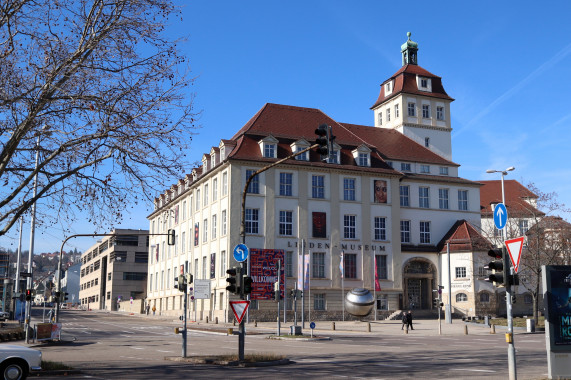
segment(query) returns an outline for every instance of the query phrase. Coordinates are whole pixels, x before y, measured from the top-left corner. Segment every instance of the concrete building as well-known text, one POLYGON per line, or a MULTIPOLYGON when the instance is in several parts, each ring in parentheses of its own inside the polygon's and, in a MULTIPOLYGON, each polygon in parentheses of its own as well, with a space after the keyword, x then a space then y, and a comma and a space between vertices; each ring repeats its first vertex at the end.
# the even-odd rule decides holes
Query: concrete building
POLYGON ((82 307, 94 309, 117 310, 119 302, 127 301, 131 299, 144 300, 146 296, 147 270, 149 251, 148 230, 116 229, 108 236, 99 241, 82 254, 81 263, 79 298, 82 307))
MULTIPOLYGON (((183 297, 174 286, 174 279, 182 269, 210 282, 210 297, 190 304, 198 318, 229 318, 226 269, 236 265, 232 252, 240 237, 242 193, 247 180, 255 171, 312 145, 316 141, 315 129, 322 123, 330 125, 336 138, 333 151, 325 163, 313 149, 258 175, 248 188, 245 206, 246 245, 250 248, 284 250, 288 290, 296 281, 298 264, 303 254, 309 254, 311 291, 306 307, 311 309, 313 319, 341 317, 343 292, 358 287, 373 289, 376 276, 382 290, 375 293, 386 313, 406 308, 432 310, 437 284, 447 284, 446 241, 450 241, 454 282, 452 289, 454 306, 466 314, 475 313, 476 280, 473 257, 486 251, 480 232, 480 184, 457 176, 459 165, 452 160, 450 103, 454 100, 444 91, 441 78, 418 66, 417 45, 409 38, 401 48, 403 67, 382 83, 379 97, 372 105, 374 127, 337 122, 318 109, 272 104, 265 104, 231 139, 223 139, 202 156, 202 164, 156 198, 154 211, 148 216, 151 233, 165 233, 170 229, 176 230, 175 245, 170 247, 163 236, 151 237, 151 254, 149 262, 148 300, 162 314, 180 315, 183 297), (343 280, 339 270, 342 251, 345 274, 343 280), (461 244, 450 239, 471 240, 461 244)), ((249 316, 256 319, 275 318, 275 302, 253 301, 249 316)))

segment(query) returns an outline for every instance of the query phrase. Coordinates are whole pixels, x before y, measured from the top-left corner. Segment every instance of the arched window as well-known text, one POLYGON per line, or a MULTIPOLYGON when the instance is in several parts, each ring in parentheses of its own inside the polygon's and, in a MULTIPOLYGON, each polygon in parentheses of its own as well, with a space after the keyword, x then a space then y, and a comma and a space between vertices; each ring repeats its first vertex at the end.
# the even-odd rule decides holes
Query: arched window
POLYGON ((489 295, 490 294, 486 292, 482 292, 481 294, 480 292, 480 302, 484 303, 488 303, 490 300, 489 295))
POLYGON ((458 293, 456 296, 456 302, 466 302, 468 299, 466 294, 464 293, 458 293))

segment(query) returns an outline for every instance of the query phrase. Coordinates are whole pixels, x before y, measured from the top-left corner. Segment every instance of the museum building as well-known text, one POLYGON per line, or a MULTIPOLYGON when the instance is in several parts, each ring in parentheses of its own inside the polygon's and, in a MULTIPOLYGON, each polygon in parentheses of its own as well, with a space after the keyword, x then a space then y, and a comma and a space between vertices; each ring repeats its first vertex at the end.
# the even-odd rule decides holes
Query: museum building
MULTIPOLYGON (((458 165, 452 159, 450 103, 454 100, 445 91, 441 79, 418 65, 418 45, 409 39, 401 46, 402 68, 381 83, 379 98, 372 104, 373 127, 338 122, 319 109, 267 103, 229 139, 223 139, 202 156, 202 164, 156 197, 153 212, 148 216, 151 235, 175 229, 175 245, 169 245, 166 236, 150 236, 147 290, 147 301, 163 315, 179 315, 183 307, 183 293, 174 287, 174 279, 182 271, 193 273, 195 280, 208 281, 208 296, 190 297, 190 316, 228 321, 231 317, 228 301, 235 296, 226 291, 226 269, 237 265, 232 249, 243 240, 240 235, 242 195, 247 179, 258 170, 313 145, 316 139, 315 129, 322 124, 330 125, 335 139, 333 149, 325 162, 314 149, 286 161, 256 176, 247 188, 244 225, 246 245, 251 249, 283 250, 287 289, 292 289, 297 282, 299 261, 304 257, 308 259, 310 292, 306 292, 305 310, 311 310, 313 319, 341 317, 343 293, 355 288, 366 288, 375 293, 380 307, 387 315, 401 309, 433 310, 438 284, 445 285, 444 299, 448 291, 448 267, 452 267, 452 306, 462 314, 474 314, 478 280, 473 257, 484 255, 490 244, 480 235, 480 183, 458 177, 458 165), (375 279, 381 288, 375 290, 375 279)), ((275 320, 276 302, 254 300, 250 307, 250 318, 275 320)), ((287 308, 292 309, 291 299, 286 299, 287 308)))

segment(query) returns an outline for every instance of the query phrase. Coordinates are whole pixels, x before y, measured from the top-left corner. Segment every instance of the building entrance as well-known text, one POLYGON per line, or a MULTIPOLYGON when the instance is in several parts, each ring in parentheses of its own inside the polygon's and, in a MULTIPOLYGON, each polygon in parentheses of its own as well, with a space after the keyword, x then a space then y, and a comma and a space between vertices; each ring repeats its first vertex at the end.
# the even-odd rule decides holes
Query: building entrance
POLYGON ((403 268, 404 298, 403 309, 431 309, 433 296, 432 291, 436 286, 436 268, 431 262, 426 259, 420 258, 416 258, 407 262, 403 268))

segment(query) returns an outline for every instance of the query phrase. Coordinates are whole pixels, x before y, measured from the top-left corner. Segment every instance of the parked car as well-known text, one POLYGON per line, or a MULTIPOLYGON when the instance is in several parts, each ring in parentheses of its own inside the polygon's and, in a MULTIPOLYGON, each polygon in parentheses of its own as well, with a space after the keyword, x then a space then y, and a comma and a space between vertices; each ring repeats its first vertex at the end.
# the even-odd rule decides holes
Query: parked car
POLYGON ((9 313, 4 311, 0 311, 0 320, 5 321, 8 319, 9 319, 9 313))
POLYGON ((17 380, 26 379, 30 372, 41 370, 41 363, 42 355, 41 351, 23 346, 8 344, 0 344, 0 378, 11 380, 17 380))

